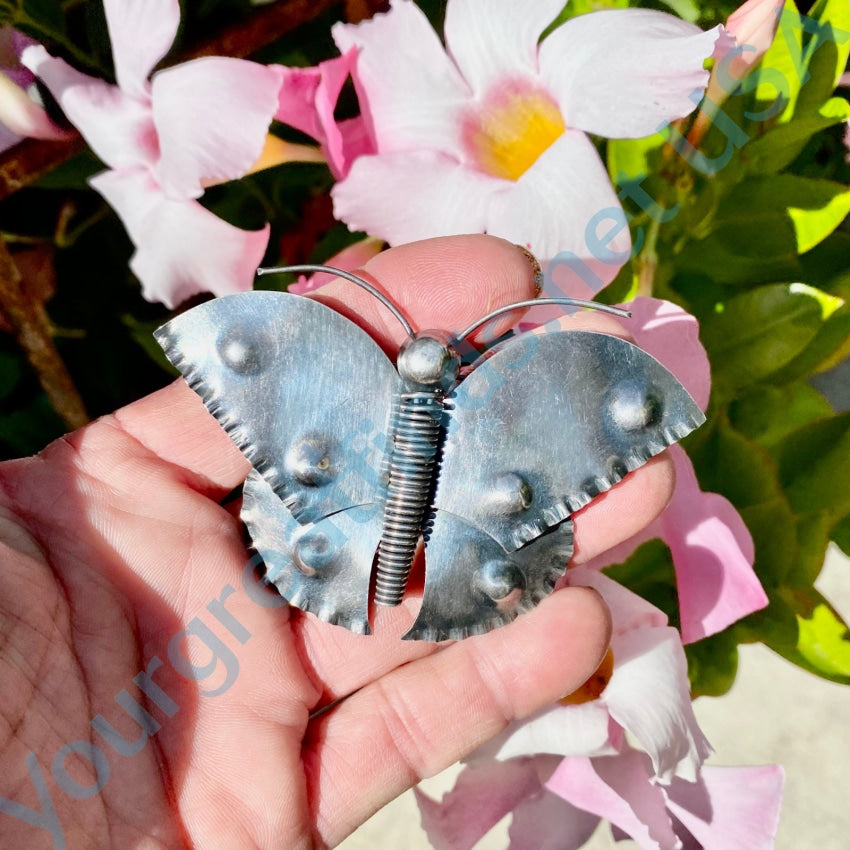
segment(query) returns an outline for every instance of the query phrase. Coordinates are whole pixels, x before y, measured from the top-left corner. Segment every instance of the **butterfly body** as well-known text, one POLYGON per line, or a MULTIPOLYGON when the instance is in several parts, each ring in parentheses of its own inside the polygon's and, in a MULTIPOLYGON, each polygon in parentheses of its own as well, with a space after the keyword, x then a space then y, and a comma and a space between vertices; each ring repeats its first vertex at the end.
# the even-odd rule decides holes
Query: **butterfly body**
POLYGON ((583 331, 522 334, 478 361, 464 378, 458 379, 460 360, 447 333, 431 332, 411 337, 398 354, 397 369, 365 332, 321 303, 290 294, 258 291, 216 299, 179 316, 156 333, 163 349, 253 465, 244 488, 242 517, 266 567, 266 576, 292 604, 359 633, 368 633, 369 584, 375 572, 375 603, 399 604, 420 538, 425 542, 425 590, 420 613, 406 638, 433 640, 460 638, 502 625, 537 604, 554 586, 572 554, 572 514, 699 424, 704 417, 679 382, 656 361, 621 338, 583 331))

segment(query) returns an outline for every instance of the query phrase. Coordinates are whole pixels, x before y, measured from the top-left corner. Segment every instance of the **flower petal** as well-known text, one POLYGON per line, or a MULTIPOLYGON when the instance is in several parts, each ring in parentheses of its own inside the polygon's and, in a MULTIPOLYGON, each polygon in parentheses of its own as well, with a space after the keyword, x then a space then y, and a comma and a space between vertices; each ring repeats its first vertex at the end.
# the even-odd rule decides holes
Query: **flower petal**
POLYGON ((708 82, 709 73, 702 65, 712 54, 722 27, 706 32, 671 15, 645 9, 622 9, 590 13, 571 19, 548 36, 540 46, 541 79, 558 102, 568 126, 611 138, 636 138, 654 134, 663 125, 694 110, 708 82))
POLYGON ((30 98, 24 90, 5 74, 0 73, 0 122, 7 129, 18 136, 52 140, 67 138, 70 134, 55 125, 42 107, 30 98))
POLYGON ((119 88, 79 72, 61 59, 51 57, 41 45, 25 49, 21 61, 41 79, 56 99, 70 122, 76 127, 99 158, 112 168, 152 165, 158 154, 158 143, 148 101, 131 98, 119 88))
POLYGON ((675 774, 693 782, 700 766, 712 749, 698 726, 691 703, 687 673, 687 664, 679 635, 674 628, 638 629, 612 637, 611 648, 615 662, 614 671, 601 697, 613 718, 628 731, 651 757, 656 777, 663 783, 669 783, 675 774))
POLYGON ((488 213, 494 194, 502 190, 504 181, 468 170, 449 157, 434 151, 418 151, 387 153, 357 158, 346 178, 335 185, 332 191, 335 216, 348 224, 350 229, 365 231, 396 245, 437 236, 485 232, 488 213))
POLYGON ((761 58, 772 44, 777 31, 784 3, 780 0, 748 0, 730 15, 726 23, 726 29, 741 49, 730 63, 729 73, 735 79, 741 79, 761 58))
POLYGON ((331 31, 340 53, 345 53, 353 47, 360 49, 355 75, 362 109, 369 117, 378 151, 430 148, 454 154, 459 159, 463 156, 457 113, 470 99, 469 88, 451 61, 423 12, 410 0, 397 0, 389 11, 356 25, 336 24, 331 31))
POLYGON ((161 158, 157 166, 157 177, 166 194, 174 199, 199 197, 203 192, 202 181, 233 180, 247 173, 262 153, 268 128, 276 109, 283 72, 279 66, 266 66, 243 60, 219 57, 205 57, 157 73, 152 80, 153 115, 160 142, 161 158))
POLYGON ((444 31, 448 51, 476 96, 481 97, 494 85, 505 79, 506 75, 536 77, 538 70, 537 54, 540 35, 564 8, 563 0, 536 0, 532 3, 520 3, 515 0, 454 0, 447 4, 444 31))
POLYGON ((612 280, 629 256, 631 242, 625 217, 604 166, 589 139, 582 132, 567 130, 551 145, 517 181, 503 181, 504 188, 493 201, 487 223, 487 232, 526 246, 541 260, 551 260, 570 269, 596 292, 612 280), (610 240, 604 239, 604 232, 615 233, 610 240), (608 227, 599 227, 607 219, 608 227))
POLYGON ((541 785, 534 759, 517 759, 500 763, 486 762, 479 765, 467 767, 460 774, 453 789, 437 802, 416 788, 414 792, 421 812, 422 826, 435 850, 469 850, 503 817, 511 811, 526 797, 541 792, 541 785))
POLYGON ((584 846, 597 827, 599 817, 576 808, 557 795, 545 791, 521 800, 514 810, 509 832, 510 850, 576 850, 584 846))
POLYGON ((646 850, 674 850, 681 846, 673 830, 670 818, 666 810, 664 793, 659 787, 652 784, 646 756, 632 749, 621 754, 594 759, 578 758, 564 759, 545 785, 546 789, 559 796, 576 807, 608 820, 632 837, 646 850))
POLYGON ((142 284, 144 298, 174 307, 197 292, 211 292, 218 296, 251 289, 254 273, 267 245, 269 227, 259 231, 243 231, 223 221, 194 201, 170 200, 162 192, 147 169, 103 172, 89 182, 114 207, 124 223, 136 249, 130 265, 142 284))
POLYGON ((699 783, 694 784, 675 779, 668 789, 668 808, 690 832, 704 850, 728 850, 732 848, 745 848, 749 850, 772 850, 778 826, 783 791, 784 775, 782 768, 776 765, 753 767, 707 767, 703 769, 699 783))
POLYGON ((754 544, 747 528, 734 506, 719 494, 700 491, 691 460, 680 446, 674 446, 670 453, 675 465, 677 479, 673 499, 660 518, 662 537, 671 549, 677 580, 682 639, 684 643, 691 643, 722 630, 735 621, 768 605, 768 599, 753 569, 754 544))
POLYGON ((592 587, 601 595, 611 613, 612 627, 612 634, 623 635, 636 629, 663 628, 667 626, 668 620, 664 613, 646 600, 586 564, 579 567, 570 567, 566 575, 566 583, 572 586, 592 587))
POLYGON ((685 387, 701 409, 705 410, 708 403, 711 381, 710 366, 706 351, 699 340, 699 326, 695 317, 677 305, 670 302, 653 298, 637 297, 628 306, 632 318, 623 321, 623 326, 630 331, 638 345, 661 362, 685 387))
POLYGON ((136 98, 145 97, 148 91, 148 77, 155 66, 168 52, 176 35, 180 20, 180 8, 178 0, 150 0, 129 3, 124 0, 104 0, 104 9, 111 42, 116 79, 120 88, 128 94, 136 98))
POLYGON ((283 77, 275 118, 309 135, 320 143, 332 172, 337 179, 346 176, 354 157, 374 152, 374 146, 366 131, 365 121, 360 117, 337 122, 333 114, 343 85, 353 70, 357 57, 356 49, 352 49, 342 56, 322 62, 314 68, 295 68, 283 67, 283 77))
POLYGON ((479 748, 466 759, 472 763, 485 759, 505 760, 518 757, 545 754, 564 756, 586 756, 611 754, 616 751, 611 742, 608 711, 599 699, 579 705, 569 705, 555 704, 520 722, 513 723, 502 733, 479 748))

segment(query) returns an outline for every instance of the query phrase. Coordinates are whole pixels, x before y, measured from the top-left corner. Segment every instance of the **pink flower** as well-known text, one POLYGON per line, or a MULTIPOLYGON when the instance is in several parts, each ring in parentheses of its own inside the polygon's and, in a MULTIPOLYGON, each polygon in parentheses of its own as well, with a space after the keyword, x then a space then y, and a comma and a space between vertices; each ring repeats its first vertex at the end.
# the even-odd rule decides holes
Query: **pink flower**
POLYGON ((784 778, 780 766, 732 767, 705 767, 696 783, 674 780, 668 787, 651 783, 647 756, 627 747, 617 755, 593 758, 536 756, 495 763, 484 762, 465 767, 454 787, 439 803, 417 789, 416 794, 424 827, 435 850, 470 850, 504 815, 511 814, 510 847, 540 850, 574 850, 583 846, 603 818, 646 850, 677 850, 684 846, 715 850, 771 850, 777 832, 784 778))
POLYGON ((603 166, 586 132, 616 138, 649 136, 667 121, 692 112, 694 91, 701 93, 709 77, 702 64, 713 51, 721 29, 704 32, 670 15, 638 9, 592 13, 572 19, 539 42, 541 34, 563 8, 563 0, 541 0, 527 5, 510 0, 449 0, 446 9, 445 50, 422 12, 410 0, 394 0, 390 11, 358 25, 336 25, 333 34, 340 51, 360 50, 355 74, 364 117, 374 136, 377 153, 359 157, 333 191, 337 218, 395 244, 443 234, 487 232, 527 246, 543 260, 571 250, 597 268, 601 279, 610 280, 627 257, 631 244, 623 213, 603 166), (596 229, 613 230, 593 217, 603 212, 620 224, 600 253, 596 229))
POLYGON ((500 735, 480 748, 469 760, 492 759, 502 760, 527 755, 592 756, 617 754, 623 747, 626 733, 650 756, 655 780, 666 784, 677 776, 693 782, 711 748, 699 728, 691 704, 686 660, 678 633, 667 625, 666 614, 599 572, 585 567, 569 568, 565 581, 571 586, 591 586, 603 597, 611 612, 613 628, 609 658, 585 690, 537 713, 524 722, 512 724, 500 735))
POLYGON ((39 46, 27 49, 23 62, 42 79, 97 155, 111 168, 91 179, 91 184, 116 209, 137 249, 130 265, 142 283, 144 297, 173 306, 201 290, 219 295, 250 288, 268 239, 268 229, 246 232, 226 223, 196 203, 208 183, 233 179, 245 174, 261 154, 270 120, 275 112, 282 71, 245 61, 225 58, 203 58, 148 75, 170 48, 179 24, 180 9, 177 0, 149 0, 129 5, 118 0, 104 0, 118 86, 80 73, 39 46))
POLYGON ((316 68, 295 68, 283 67, 284 75, 276 118, 305 133, 318 141, 334 177, 338 179, 346 176, 354 159, 374 152, 374 144, 364 117, 360 116, 339 122, 334 119, 334 111, 342 86, 353 71, 357 56, 353 48, 342 56, 320 63, 316 68))
POLYGON ((735 90, 738 84, 761 59, 773 42, 784 6, 784 0, 748 0, 727 19, 726 30, 732 39, 719 41, 714 56, 716 61, 711 73, 705 99, 688 135, 689 142, 695 146, 704 135, 721 105, 735 90))
POLYGON ((767 51, 775 37, 784 5, 783 0, 748 0, 727 19, 726 31, 735 38, 736 47, 729 51, 728 73, 735 80, 741 80, 767 51))
MULTIPOLYGON (((735 621, 768 605, 768 599, 753 569, 754 547, 749 531, 733 505, 721 495, 700 490, 690 459, 679 445, 669 449, 676 469, 676 483, 672 500, 661 516, 642 532, 593 560, 589 566, 600 568, 625 561, 640 545, 649 540, 661 538, 670 548, 676 573, 682 641, 691 643, 722 630, 735 621)), ((633 318, 622 321, 638 344, 671 370, 703 409, 707 405, 710 382, 708 359, 699 341, 696 319, 675 305, 655 299, 640 298, 629 304, 633 318)))
POLYGON ((40 104, 30 96, 29 90, 34 82, 34 75, 20 63, 20 56, 24 49, 35 44, 33 40, 10 27, 0 27, 0 150, 5 150, 27 137, 49 140, 60 140, 68 137, 69 133, 55 125, 40 104))

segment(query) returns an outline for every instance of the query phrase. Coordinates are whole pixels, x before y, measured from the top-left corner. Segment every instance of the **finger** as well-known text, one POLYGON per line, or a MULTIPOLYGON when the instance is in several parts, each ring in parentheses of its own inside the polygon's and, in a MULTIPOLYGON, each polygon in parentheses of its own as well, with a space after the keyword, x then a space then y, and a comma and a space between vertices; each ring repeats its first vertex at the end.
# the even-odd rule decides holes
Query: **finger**
MULTIPOLYGON (((534 270, 525 252, 510 243, 493 237, 477 235, 432 239, 395 248, 374 257, 365 268, 366 276, 394 301, 416 327, 452 330, 447 324, 461 326, 495 306, 533 297, 535 290, 534 270)), ((216 499, 243 481, 250 466, 192 391, 180 381, 117 412, 113 418, 134 440, 167 462, 183 468, 190 476, 186 481, 196 489, 204 489, 216 499)), ((405 335, 401 326, 373 295, 346 281, 337 280, 316 291, 316 298, 349 316, 371 332, 380 344, 396 350, 405 335)))
POLYGON ((543 601, 535 612, 485 636, 470 638, 392 671, 312 722, 305 743, 305 767, 310 798, 320 837, 332 847, 385 803, 424 778, 444 769, 504 729, 509 722, 526 717, 581 685, 596 669, 608 644, 610 625, 607 610, 599 597, 583 588, 568 588, 543 601))
MULTIPOLYGON (((536 293, 535 268, 526 252, 505 240, 479 235, 441 237, 401 246, 375 256, 362 270, 363 276, 389 296, 417 330, 435 329, 455 332, 497 307, 534 297, 536 293)), ((317 290, 312 295, 370 330, 377 341, 394 354, 405 337, 405 331, 396 319, 370 294, 345 280, 336 280, 317 290)))

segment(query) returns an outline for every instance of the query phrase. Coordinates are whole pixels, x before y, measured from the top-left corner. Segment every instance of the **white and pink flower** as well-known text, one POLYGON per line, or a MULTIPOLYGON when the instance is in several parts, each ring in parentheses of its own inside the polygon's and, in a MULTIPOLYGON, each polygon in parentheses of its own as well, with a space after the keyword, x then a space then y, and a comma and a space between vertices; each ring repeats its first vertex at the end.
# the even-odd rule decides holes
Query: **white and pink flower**
POLYGON ((144 297, 173 306, 202 290, 220 295, 250 288, 268 239, 268 229, 246 232, 223 221, 196 202, 208 184, 237 178, 248 172, 263 150, 267 130, 277 105, 283 70, 236 59, 213 57, 199 59, 149 74, 171 47, 179 25, 180 11, 178 0, 153 0, 129 5, 118 0, 103 0, 112 47, 117 86, 83 74, 38 46, 24 51, 23 62, 47 85, 66 115, 109 169, 91 179, 91 184, 118 211, 136 248, 130 265, 142 283, 144 297))
POLYGON ((707 33, 668 14, 638 9, 598 12, 574 18, 539 40, 563 7, 563 0, 540 0, 529 5, 506 0, 449 0, 446 11, 444 48, 422 12, 411 0, 394 0, 390 11, 358 25, 336 25, 332 33, 341 52, 360 51, 354 75, 364 118, 374 140, 375 153, 358 157, 333 191, 337 218, 395 244, 437 235, 484 231, 527 246, 543 261, 567 250, 585 260, 600 280, 608 283, 628 256, 631 242, 625 222, 603 252, 591 250, 598 234, 588 231, 599 212, 622 209, 588 133, 617 139, 651 135, 668 121, 691 113, 709 79, 703 64, 723 36, 721 27, 707 33))
POLYGON ((611 610, 613 629, 610 653, 598 672, 582 689, 525 721, 512 724, 504 733, 471 755, 453 790, 438 802, 417 791, 423 826, 436 850, 468 850, 504 816, 511 813, 510 846, 565 850, 582 847, 603 818, 647 850, 678 850, 684 846, 723 850, 734 847, 768 850, 773 846, 782 794, 783 774, 778 766, 727 768, 702 765, 711 749, 698 727, 689 696, 685 656, 676 631, 667 625, 665 615, 649 603, 586 566, 567 571, 568 584, 595 587, 611 610), (644 751, 627 744, 627 735, 644 751))
POLYGON ((579 850, 591 836, 602 818, 612 823, 618 837, 631 837, 643 850, 674 850, 697 847, 707 850, 771 850, 775 844, 785 776, 778 765, 736 767, 706 766, 694 784, 677 778, 668 787, 651 783, 647 756, 627 747, 616 755, 591 758, 537 755, 498 763, 482 763, 466 766, 455 786, 439 803, 420 791, 416 792, 424 827, 435 850, 470 850, 503 816, 511 814, 510 847, 540 850, 579 850))

